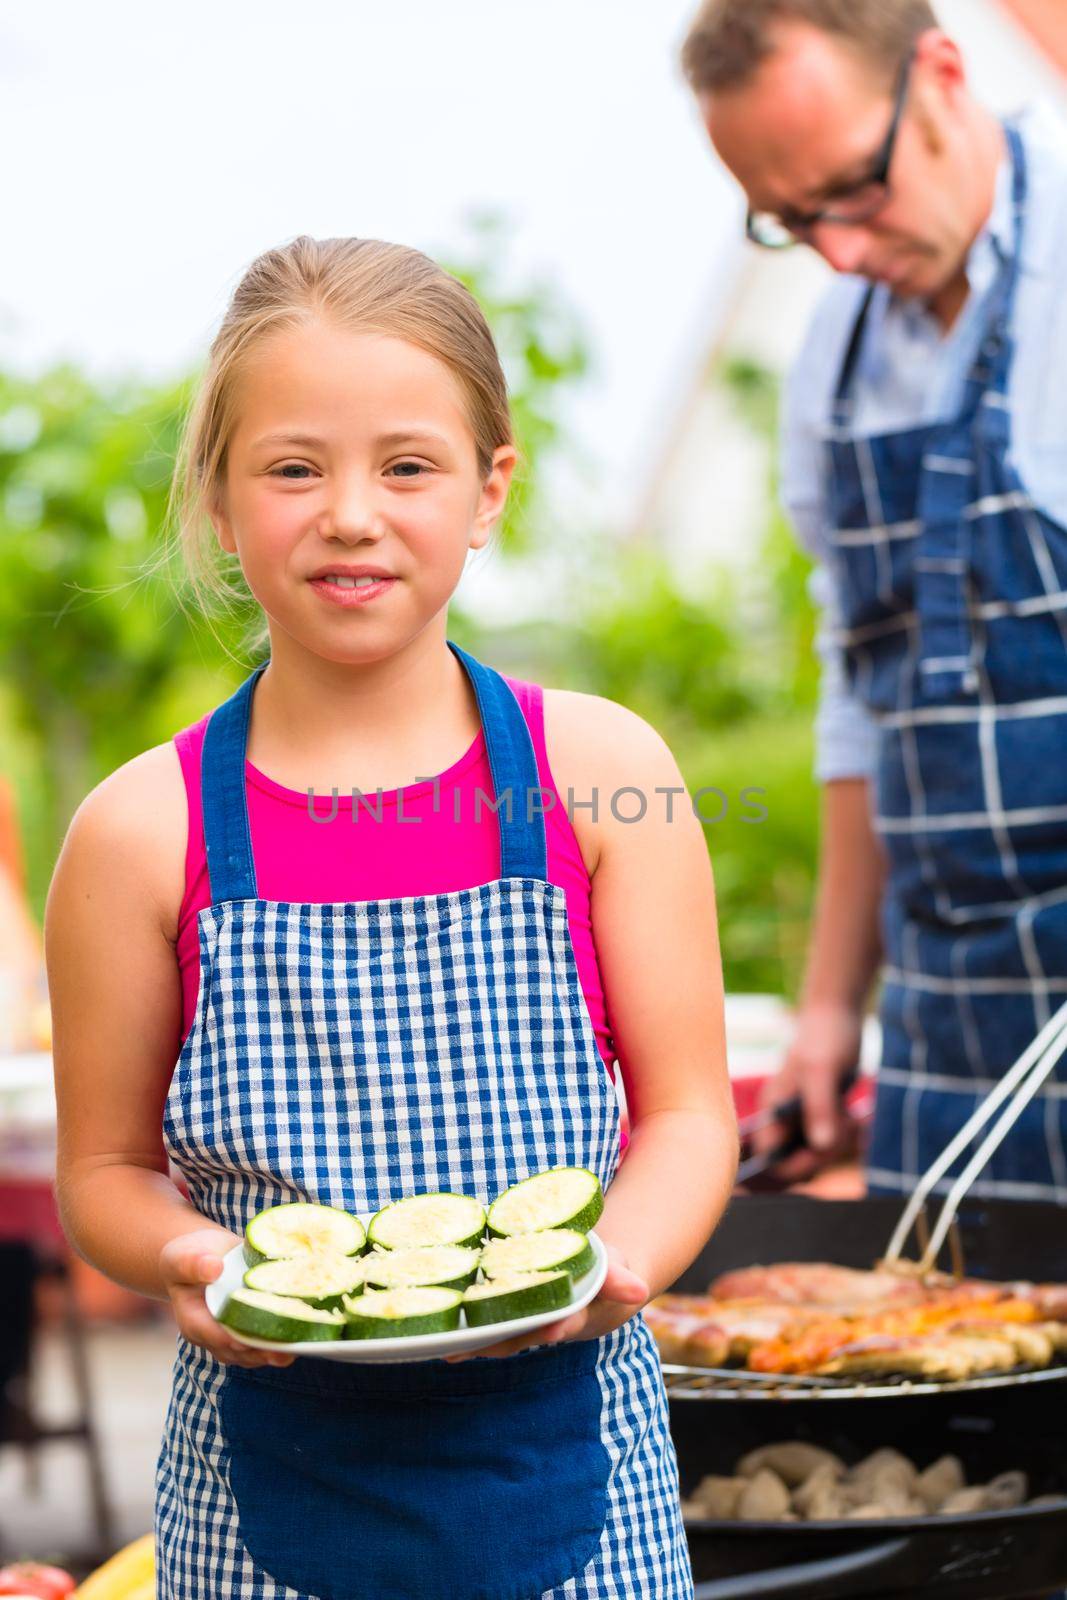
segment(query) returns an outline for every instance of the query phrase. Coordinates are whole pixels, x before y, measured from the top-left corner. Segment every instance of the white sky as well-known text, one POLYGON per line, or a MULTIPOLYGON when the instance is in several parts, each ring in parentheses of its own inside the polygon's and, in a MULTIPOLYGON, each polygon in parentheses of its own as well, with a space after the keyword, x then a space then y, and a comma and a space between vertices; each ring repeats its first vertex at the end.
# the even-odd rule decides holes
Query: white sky
MULTIPOLYGON (((574 409, 581 456, 599 484, 597 506, 606 522, 622 522, 642 491, 711 320, 709 307, 735 259, 740 201, 714 162, 675 62, 695 0, 242 0, 188 0, 169 8, 132 0, 35 0, 0 13, 0 131, 7 226, 0 272, 0 363, 31 369, 52 358, 70 355, 98 373, 133 369, 150 376, 177 375, 203 355, 236 278, 256 252, 298 233, 380 235, 446 254, 463 238, 462 219, 471 208, 500 210, 516 224, 515 270, 553 280, 577 310, 593 345, 597 371, 574 409)), ((943 0, 942 14, 971 55, 980 87, 996 101, 1004 92, 1003 24, 993 24, 986 0, 943 0)))
POLYGON ((515 268, 555 281, 579 313, 595 351, 597 370, 577 408, 576 424, 602 484, 609 519, 629 502, 653 458, 686 342, 707 324, 701 310, 740 204, 714 165, 676 64, 677 47, 696 0, 313 0, 300 6, 271 0, 186 0, 174 7, 101 0, 87 6, 36 0, 0 16, 0 130, 8 233, 0 276, 0 360, 24 369, 61 354, 77 357, 97 373, 132 368, 154 376, 178 372, 202 356, 236 278, 255 253, 297 233, 384 236, 444 254, 463 238, 462 218, 470 208, 500 209, 516 224, 515 268))

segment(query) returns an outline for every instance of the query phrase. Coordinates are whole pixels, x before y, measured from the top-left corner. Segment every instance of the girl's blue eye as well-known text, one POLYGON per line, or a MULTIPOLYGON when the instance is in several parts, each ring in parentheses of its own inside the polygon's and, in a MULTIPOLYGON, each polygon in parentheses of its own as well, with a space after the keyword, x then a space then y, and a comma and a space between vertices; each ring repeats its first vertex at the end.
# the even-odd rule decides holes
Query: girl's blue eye
MULTIPOLYGON (((278 476, 282 476, 292 471, 303 472, 309 472, 311 469, 304 464, 296 463, 289 463, 277 469, 273 469, 271 475, 278 476)), ((307 481, 302 479, 289 479, 286 481, 307 481)))
POLYGON ((413 461, 405 461, 396 464, 389 470, 399 474, 404 477, 412 477, 423 474, 425 469, 420 463, 413 461))

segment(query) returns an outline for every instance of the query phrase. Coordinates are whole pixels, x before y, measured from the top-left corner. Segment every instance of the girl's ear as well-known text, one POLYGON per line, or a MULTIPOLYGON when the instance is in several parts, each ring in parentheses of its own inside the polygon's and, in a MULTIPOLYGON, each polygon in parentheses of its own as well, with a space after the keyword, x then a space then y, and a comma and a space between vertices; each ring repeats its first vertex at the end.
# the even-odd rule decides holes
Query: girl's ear
POLYGON ((232 554, 236 554, 236 543, 225 507, 223 499, 220 493, 207 506, 207 514, 212 524, 219 544, 223 551, 232 554))
POLYGON ((517 450, 511 445, 498 447, 494 453, 491 469, 482 486, 472 528, 470 548, 481 548, 488 542, 493 526, 502 513, 506 502, 510 483, 517 461, 517 450))

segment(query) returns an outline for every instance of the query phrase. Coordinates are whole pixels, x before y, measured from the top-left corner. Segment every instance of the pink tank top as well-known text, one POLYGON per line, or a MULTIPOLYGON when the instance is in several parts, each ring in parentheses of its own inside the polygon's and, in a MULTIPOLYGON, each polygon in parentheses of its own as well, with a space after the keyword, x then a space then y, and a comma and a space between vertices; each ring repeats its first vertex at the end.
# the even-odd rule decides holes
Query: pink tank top
MULTIPOLYGON (((339 794, 333 821, 316 821, 309 815, 308 794, 282 787, 246 761, 246 794, 258 892, 263 899, 284 902, 345 902, 444 893, 495 880, 500 872, 499 832, 492 812, 483 801, 478 816, 475 794, 494 794, 483 732, 465 754, 436 779, 365 797, 354 818, 352 796, 339 794)), ((565 890, 570 931, 579 977, 600 1052, 609 1070, 615 1055, 593 939, 590 909, 590 881, 566 807, 555 788, 545 747, 542 687, 508 678, 530 729, 542 787, 557 797, 546 814, 548 879, 565 890)), ((184 896, 180 910, 176 945, 183 992, 182 1042, 194 1019, 199 989, 198 912, 211 903, 202 821, 201 754, 208 718, 174 735, 187 791, 189 820, 184 896)), ((315 816, 329 818, 334 805, 331 795, 315 796, 315 816)))

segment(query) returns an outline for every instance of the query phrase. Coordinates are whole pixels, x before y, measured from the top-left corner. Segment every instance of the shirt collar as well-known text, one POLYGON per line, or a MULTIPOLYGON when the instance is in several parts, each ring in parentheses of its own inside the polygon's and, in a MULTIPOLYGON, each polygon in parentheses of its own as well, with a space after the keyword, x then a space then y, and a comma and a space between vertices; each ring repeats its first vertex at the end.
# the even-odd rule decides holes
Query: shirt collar
POLYGON ((982 292, 991 282, 999 264, 1000 255, 1009 256, 1014 252, 1016 228, 1013 199, 1013 164, 1006 139, 996 174, 993 202, 986 221, 973 242, 967 258, 967 274, 973 291, 982 292))
MULTIPOLYGON (((1045 98, 1039 98, 1009 119, 1017 128, 1023 142, 1027 166, 1027 197, 1023 222, 1022 269, 1028 278, 1048 278, 1061 273, 1064 229, 1064 151, 1067 146, 1067 127, 1060 108, 1045 98)), ((1014 246, 1014 224, 1012 200, 1012 170, 1010 154, 1006 147, 997 175, 997 194, 988 226, 998 226, 997 238, 1010 251, 1014 246)))

